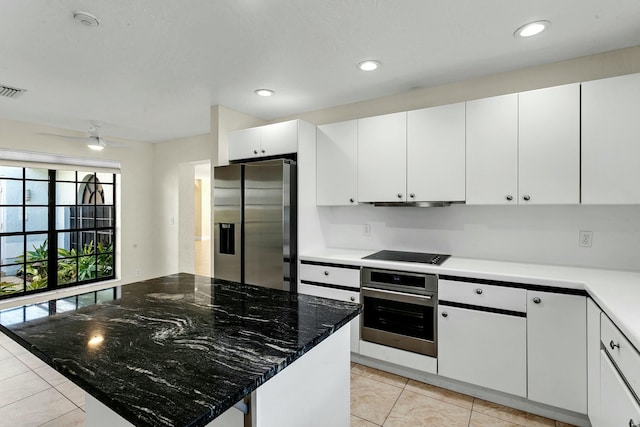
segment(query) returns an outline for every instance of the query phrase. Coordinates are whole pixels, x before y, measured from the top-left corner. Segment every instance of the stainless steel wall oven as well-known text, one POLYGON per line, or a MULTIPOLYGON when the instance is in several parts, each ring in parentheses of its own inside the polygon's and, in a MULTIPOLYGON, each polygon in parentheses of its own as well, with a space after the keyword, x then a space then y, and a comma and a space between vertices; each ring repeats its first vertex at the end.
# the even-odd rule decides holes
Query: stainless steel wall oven
POLYGON ((403 272, 379 269, 363 268, 361 275, 361 293, 363 300, 363 314, 361 318, 361 339, 372 342, 435 357, 437 356, 437 276, 430 274, 403 272))

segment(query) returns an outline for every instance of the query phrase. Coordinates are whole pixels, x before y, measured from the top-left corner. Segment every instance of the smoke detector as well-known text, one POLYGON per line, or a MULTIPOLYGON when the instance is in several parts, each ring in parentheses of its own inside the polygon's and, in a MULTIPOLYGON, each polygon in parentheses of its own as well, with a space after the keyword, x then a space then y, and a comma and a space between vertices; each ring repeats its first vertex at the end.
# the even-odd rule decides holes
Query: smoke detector
POLYGON ((73 14, 73 18, 77 21, 86 26, 98 26, 100 23, 99 19, 96 16, 86 12, 80 11, 75 11, 73 14))

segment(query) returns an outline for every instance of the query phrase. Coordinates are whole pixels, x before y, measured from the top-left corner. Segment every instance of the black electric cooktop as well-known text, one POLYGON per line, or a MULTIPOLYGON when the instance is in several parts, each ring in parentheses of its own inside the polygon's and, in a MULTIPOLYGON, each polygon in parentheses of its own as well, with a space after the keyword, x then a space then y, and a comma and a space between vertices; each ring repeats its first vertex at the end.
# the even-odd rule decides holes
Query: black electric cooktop
POLYGON ((391 261, 424 263, 434 265, 441 265, 444 261, 450 257, 450 255, 425 253, 383 250, 364 257, 361 259, 367 259, 391 261))

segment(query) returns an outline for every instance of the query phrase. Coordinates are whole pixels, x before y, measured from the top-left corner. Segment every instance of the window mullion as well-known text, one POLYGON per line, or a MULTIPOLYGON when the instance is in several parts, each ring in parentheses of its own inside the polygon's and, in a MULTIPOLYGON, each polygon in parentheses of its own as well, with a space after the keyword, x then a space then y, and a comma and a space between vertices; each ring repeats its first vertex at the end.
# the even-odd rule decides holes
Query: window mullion
POLYGON ((56 170, 48 170, 49 180, 48 215, 48 281, 48 288, 56 288, 58 285, 58 259, 57 255, 58 251, 58 243, 56 229, 56 170))

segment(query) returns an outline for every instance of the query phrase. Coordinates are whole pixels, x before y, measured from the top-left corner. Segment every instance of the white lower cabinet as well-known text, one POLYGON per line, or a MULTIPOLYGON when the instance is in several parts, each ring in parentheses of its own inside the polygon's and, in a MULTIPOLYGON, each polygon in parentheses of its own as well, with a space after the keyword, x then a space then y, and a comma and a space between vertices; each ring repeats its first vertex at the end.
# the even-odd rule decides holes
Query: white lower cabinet
POLYGON ((601 386, 600 401, 600 407, 602 424, 594 424, 594 427, 604 426, 609 427, 635 427, 640 426, 640 406, 626 385, 604 350, 601 350, 601 365, 600 369, 601 373, 600 382, 601 386))
POLYGON ((588 417, 593 427, 606 427, 605 420, 601 417, 600 404, 600 398, 601 388, 600 384, 601 376, 600 367, 601 363, 600 356, 600 344, 601 340, 600 335, 601 314, 602 312, 592 299, 588 297, 587 304, 587 365, 588 369, 587 374, 588 388, 588 417))
POLYGON ((526 397, 527 391, 527 361, 526 357, 527 345, 526 341, 527 321, 525 317, 440 305, 438 309, 438 374, 443 376, 519 396, 526 397))
POLYGON ((534 291, 527 291, 527 341, 528 399, 583 414, 587 414, 587 353, 586 296, 571 295, 534 291))
MULTIPOLYGON (((360 272, 359 267, 348 266, 324 265, 313 263, 313 264, 302 262, 300 266, 300 282, 298 285, 298 292, 301 294, 311 295, 326 298, 355 303, 360 303, 360 272)), ((359 353, 360 339, 360 315, 350 322, 350 348, 352 353, 359 353)))

